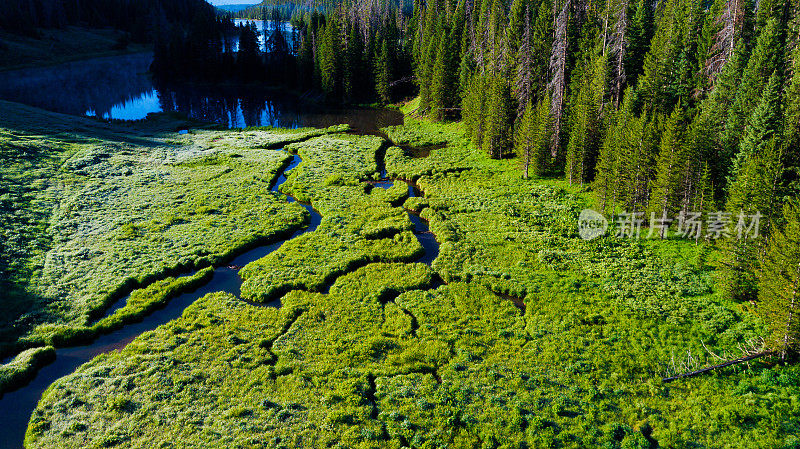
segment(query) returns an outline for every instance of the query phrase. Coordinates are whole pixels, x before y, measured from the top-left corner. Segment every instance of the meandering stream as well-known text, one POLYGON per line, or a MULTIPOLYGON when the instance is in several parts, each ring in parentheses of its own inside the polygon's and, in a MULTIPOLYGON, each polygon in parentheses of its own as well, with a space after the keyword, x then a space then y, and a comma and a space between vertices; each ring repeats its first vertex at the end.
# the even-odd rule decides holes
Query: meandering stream
MULTIPOLYGON (((18 390, 7 393, 0 399, 0 448, 21 448, 29 420, 44 391, 56 380, 73 372, 81 365, 101 354, 123 348, 139 335, 180 317, 185 308, 201 297, 213 292, 225 291, 239 297, 242 281, 235 267, 240 267, 265 256, 278 248, 286 241, 308 232, 315 231, 321 222, 322 217, 311 205, 300 203, 309 212, 311 219, 308 227, 297 231, 288 239, 252 249, 232 260, 229 265, 215 268, 212 279, 196 290, 174 297, 163 307, 146 316, 139 322, 127 325, 114 332, 98 337, 91 344, 57 349, 55 361, 41 369, 31 382, 18 390)), ((418 261, 430 265, 438 255, 439 245, 425 222, 417 215, 408 213, 414 225, 414 233, 426 252, 418 261)), ((301 158, 295 154, 289 165, 284 169, 271 190, 278 193, 281 186, 286 180, 286 174, 300 164, 301 158)), ((111 314, 126 304, 127 296, 116 302, 106 313, 111 314)), ((383 181, 376 183, 376 187, 390 188, 394 181, 385 180, 385 170, 381 169, 383 181)), ((409 196, 417 196, 417 189, 409 183, 409 196)), ((277 300, 264 306, 281 307, 277 300)), ((295 198, 287 195, 286 202, 296 202, 295 198)))

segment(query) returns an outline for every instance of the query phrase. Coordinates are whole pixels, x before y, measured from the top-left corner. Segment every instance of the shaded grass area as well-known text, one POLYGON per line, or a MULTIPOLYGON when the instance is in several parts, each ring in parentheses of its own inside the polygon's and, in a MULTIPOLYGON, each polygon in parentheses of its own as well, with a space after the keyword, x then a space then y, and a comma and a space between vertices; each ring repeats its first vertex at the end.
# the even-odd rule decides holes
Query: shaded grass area
POLYGON ((324 216, 321 226, 244 269, 243 293, 252 299, 281 298, 282 309, 252 307, 226 294, 209 295, 189 307, 182 318, 139 338, 121 352, 101 356, 49 388, 32 419, 26 439, 29 447, 125 446, 156 447, 179 441, 186 445, 240 447, 515 447, 597 447, 620 448, 683 447, 791 447, 798 444, 800 369, 796 366, 740 366, 671 384, 661 384, 662 374, 687 367, 687 351, 700 364, 711 360, 703 345, 718 353, 735 352, 738 344, 761 332, 760 325, 738 306, 720 301, 713 288, 715 248, 681 241, 629 241, 609 237, 586 242, 577 237, 577 214, 593 199, 558 180, 521 180, 517 160, 491 161, 465 142, 459 123, 441 126, 408 119, 404 128, 389 131, 411 146, 446 138, 447 146, 430 151, 428 165, 399 151, 386 168, 416 181, 426 198, 406 199, 407 186, 401 183, 386 191, 359 183, 378 174, 374 156, 382 146, 377 139, 346 136, 325 136, 290 146, 304 158, 282 189, 314 205, 324 216), (427 220, 442 249, 432 268, 406 262, 418 249, 403 237, 411 227, 400 205, 403 201, 427 220), (518 309, 508 296, 524 299, 524 310, 518 309), (432 290, 437 276, 449 283, 432 290))
POLYGON ((200 279, 163 279, 185 271, 221 264, 245 250, 287 236, 307 223, 309 214, 297 204, 289 204, 269 188, 290 159, 286 153, 263 149, 329 132, 325 130, 283 130, 261 129, 227 132, 200 129, 181 136, 168 129, 186 126, 165 117, 136 125, 136 131, 83 118, 63 116, 1 101, 0 151, 5 162, 0 169, 0 220, 3 236, 0 252, 0 278, 4 293, 0 323, 0 352, 4 357, 27 347, 68 344, 116 327, 150 310, 152 306, 200 279), (125 307, 116 317, 92 324, 112 302, 134 289, 159 281, 160 294, 143 293, 154 297, 125 307))
POLYGON ((151 50, 146 46, 134 44, 122 46, 120 42, 124 41, 125 33, 117 30, 109 29, 91 29, 69 26, 62 29, 44 29, 36 30, 37 36, 33 37, 23 36, 4 32, 0 32, 0 70, 9 70, 35 66, 48 65, 96 57, 117 55, 132 52, 141 52, 151 50))
POLYGON ((39 368, 52 362, 56 356, 54 346, 32 348, 21 352, 8 363, 0 365, 0 398, 4 392, 16 388, 23 385, 33 377, 39 368))
POLYGON ((464 129, 459 123, 443 124, 435 124, 424 121, 407 118, 405 125, 385 128, 386 133, 395 145, 387 149, 386 156, 386 169, 389 177, 416 180, 421 176, 439 173, 467 170, 486 163, 486 158, 472 150, 468 141, 464 136, 464 129), (435 148, 430 150, 426 157, 416 157, 413 151, 403 149, 402 146, 414 148, 435 148))

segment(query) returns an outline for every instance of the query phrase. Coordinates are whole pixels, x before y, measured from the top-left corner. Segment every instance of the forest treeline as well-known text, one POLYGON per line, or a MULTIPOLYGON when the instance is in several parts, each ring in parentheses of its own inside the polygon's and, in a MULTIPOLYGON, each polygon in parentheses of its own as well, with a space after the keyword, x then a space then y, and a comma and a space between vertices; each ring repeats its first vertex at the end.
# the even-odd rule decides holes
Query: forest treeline
POLYGON ((188 33, 175 34, 157 42, 153 71, 166 76, 217 81, 235 79, 243 82, 288 87, 299 92, 321 92, 329 102, 346 103, 392 102, 400 93, 409 92, 410 82, 398 86, 395 81, 405 79, 409 82, 413 73, 410 40, 406 38, 409 16, 401 12, 396 2, 361 2, 357 7, 340 4, 326 9, 321 6, 312 8, 279 7, 251 9, 238 15, 268 23, 263 32, 251 21, 231 29, 231 15, 216 22, 195 22, 188 33))

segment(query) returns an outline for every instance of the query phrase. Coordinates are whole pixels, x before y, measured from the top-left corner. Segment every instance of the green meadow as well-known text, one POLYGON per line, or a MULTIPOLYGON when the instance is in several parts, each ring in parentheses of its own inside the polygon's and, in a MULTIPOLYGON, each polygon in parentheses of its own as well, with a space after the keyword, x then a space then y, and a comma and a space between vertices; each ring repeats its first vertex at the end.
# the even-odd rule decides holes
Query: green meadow
POLYGON ((269 189, 294 153, 303 158, 280 189, 322 214, 322 224, 242 269, 242 299, 223 292, 206 295, 188 307, 180 318, 140 336, 122 350, 101 355, 53 384, 43 396, 28 425, 27 448, 172 447, 544 448, 548 447, 654 448, 659 447, 794 447, 800 444, 800 368, 791 365, 743 364, 666 384, 661 378, 718 362, 766 331, 745 304, 728 301, 715 289, 717 247, 681 240, 580 239, 576 226, 579 212, 596 204, 594 193, 554 179, 522 179, 519 158, 493 160, 470 144, 461 123, 435 124, 408 114, 405 125, 384 130, 391 140, 343 133, 346 129, 300 130, 257 129, 221 131, 191 125, 189 134, 176 134, 179 124, 164 116, 139 124, 109 125, 0 102, 5 128, 0 133, 3 156, 0 218, 3 222, 2 275, 13 296, 2 304, 4 354, 18 357, 2 367, 0 387, 14 384, 46 360, 52 349, 118 327, 204 281, 210 269, 259 244, 282 240, 309 223, 308 212, 269 189), (415 262, 423 253, 407 211, 420 212, 441 246, 431 267, 415 262), (414 180, 425 198, 408 198, 408 186, 399 180, 389 190, 372 186, 384 153, 388 177, 414 180), (129 292, 127 305, 103 319, 106 306, 129 292), (427 157, 413 157, 417 147, 430 147, 427 157), (280 308, 253 304, 280 299, 280 308))

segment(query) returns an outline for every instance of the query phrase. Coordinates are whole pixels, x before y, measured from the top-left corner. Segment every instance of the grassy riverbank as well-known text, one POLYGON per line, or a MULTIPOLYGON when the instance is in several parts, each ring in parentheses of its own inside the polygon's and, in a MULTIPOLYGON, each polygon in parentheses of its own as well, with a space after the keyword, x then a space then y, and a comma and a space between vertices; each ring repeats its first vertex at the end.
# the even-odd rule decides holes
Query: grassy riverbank
MULTIPOLYGON (((663 375, 715 361, 711 353, 727 355, 763 331, 745 308, 720 300, 713 287, 715 248, 685 241, 625 240, 608 237, 586 242, 577 235, 577 214, 594 200, 591 194, 554 179, 521 180, 518 160, 490 160, 465 140, 461 124, 437 125, 409 117, 404 126, 386 130, 398 146, 385 151, 388 174, 416 180, 426 198, 408 199, 404 182, 386 191, 361 182, 377 175, 380 139, 327 134, 287 146, 304 158, 281 189, 312 204, 324 216, 321 226, 242 269, 244 297, 256 300, 281 299, 281 309, 256 307, 225 294, 211 294, 190 305, 181 318, 141 336, 122 351, 101 356, 49 387, 33 417, 26 438, 28 447, 162 447, 180 440, 184 445, 240 447, 610 447, 791 447, 798 442, 800 371, 796 366, 743 365, 670 384, 661 383, 663 375), (411 263, 421 250, 402 207, 403 201, 428 221, 442 248, 432 267, 411 263), (429 146, 427 158, 414 158, 413 147, 429 146), (448 283, 432 289, 438 277, 448 283)), ((120 280, 146 272, 141 266, 169 266, 169 261, 212 257, 195 251, 199 247, 221 254, 225 243, 300 226, 305 215, 298 205, 280 204, 259 190, 288 156, 252 148, 278 131, 197 131, 181 137, 171 133, 153 134, 89 159, 119 128, 97 130, 100 142, 83 142, 66 155, 54 148, 34 159, 42 178, 56 176, 70 193, 52 198, 90 197, 96 190, 129 192, 125 186, 135 179, 142 195, 164 198, 149 206, 154 217, 177 206, 164 179, 179 179, 186 194, 179 217, 194 230, 174 234, 173 245, 149 243, 164 220, 129 220, 133 230, 121 223, 103 240, 103 254, 89 253, 74 267, 96 267, 105 252, 140 248, 119 266, 120 280), (120 166, 130 170, 123 180, 113 181, 120 166), (92 159, 90 165, 68 163, 92 159)), ((66 244, 109 222, 106 214, 134 217, 143 199, 130 193, 102 209, 75 208, 73 237, 52 239, 66 244)), ((84 296, 64 296, 60 307, 78 318, 106 284, 75 280, 74 289, 86 284, 84 296)), ((39 148, 56 139, 10 129, 5 149, 24 136, 39 148)), ((49 270, 30 257, 31 286, 41 288, 49 270)), ((46 223, 62 223, 58 215, 44 215, 46 223)), ((30 210, 44 198, 31 193, 30 210)), ((65 254, 53 243, 46 254, 65 254)))
MULTIPOLYGON (((92 324, 110 303, 134 289, 178 273, 219 264, 254 245, 279 239, 304 226, 309 216, 301 206, 288 204, 269 189, 279 172, 289 161, 288 154, 264 149, 326 133, 320 130, 223 132, 199 129, 180 135, 174 129, 186 125, 166 117, 128 127, 50 113, 11 103, 0 102, 0 149, 5 164, 1 167, 0 220, 3 224, 3 243, 0 249, 0 274, 5 294, 0 322, 0 348, 6 357, 23 348, 52 344, 61 345, 87 338, 106 328, 92 324)), ((153 304, 120 310, 126 315, 110 321, 129 320, 151 308, 153 304)), ((169 296, 195 284, 186 281, 182 287, 168 286, 169 296)))

